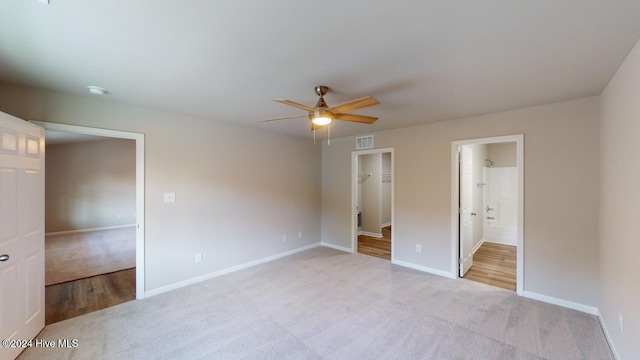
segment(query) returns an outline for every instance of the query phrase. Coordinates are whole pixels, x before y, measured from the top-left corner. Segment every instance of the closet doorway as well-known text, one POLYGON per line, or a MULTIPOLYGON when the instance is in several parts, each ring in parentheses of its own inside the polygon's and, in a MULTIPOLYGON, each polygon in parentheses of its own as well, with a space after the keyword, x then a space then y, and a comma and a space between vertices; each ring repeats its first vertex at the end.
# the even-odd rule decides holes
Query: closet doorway
POLYGON ((388 260, 393 260, 393 149, 377 149, 352 152, 352 166, 353 170, 352 181, 352 250, 356 252, 388 260))

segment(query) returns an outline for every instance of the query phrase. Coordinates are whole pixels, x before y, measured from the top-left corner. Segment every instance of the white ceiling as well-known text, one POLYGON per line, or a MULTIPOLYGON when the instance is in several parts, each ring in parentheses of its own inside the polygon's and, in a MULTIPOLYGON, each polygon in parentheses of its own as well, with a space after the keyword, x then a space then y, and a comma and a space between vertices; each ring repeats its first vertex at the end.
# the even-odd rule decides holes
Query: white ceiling
POLYGON ((502 0, 468 1, 423 0, 377 1, 335 0, 313 1, 277 0, 202 1, 114 0, 52 0, 49 6, 35 0, 3 0, 0 4, 0 80, 84 96, 90 84, 108 89, 106 100, 270 129, 298 136, 310 137, 308 120, 300 119, 260 123, 261 119, 305 113, 272 101, 280 97, 313 106, 317 99, 312 87, 323 83, 332 89, 326 99, 330 106, 367 95, 376 96, 381 105, 356 112, 381 117, 373 126, 340 122, 332 126, 332 136, 346 136, 599 94, 640 37, 640 0, 553 0, 525 1, 502 0))

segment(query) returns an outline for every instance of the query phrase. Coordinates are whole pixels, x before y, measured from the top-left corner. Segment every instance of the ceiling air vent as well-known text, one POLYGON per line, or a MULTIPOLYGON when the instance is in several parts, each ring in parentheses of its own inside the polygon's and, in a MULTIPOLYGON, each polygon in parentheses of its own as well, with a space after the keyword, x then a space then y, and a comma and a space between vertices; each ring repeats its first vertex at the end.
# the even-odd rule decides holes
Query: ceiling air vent
POLYGON ((357 150, 362 149, 368 149, 373 148, 374 140, 374 136, 372 135, 368 135, 366 136, 362 136, 356 137, 356 148, 357 150))

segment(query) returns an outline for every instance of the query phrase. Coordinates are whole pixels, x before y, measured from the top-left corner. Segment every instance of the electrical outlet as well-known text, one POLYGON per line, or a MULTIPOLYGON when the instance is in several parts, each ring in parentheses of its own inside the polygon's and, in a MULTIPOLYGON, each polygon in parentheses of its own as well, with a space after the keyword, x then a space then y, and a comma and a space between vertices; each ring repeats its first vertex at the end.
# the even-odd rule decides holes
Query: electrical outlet
POLYGON ((175 193, 164 193, 164 202, 167 203, 175 203, 176 199, 176 197, 175 193))
POLYGON ((619 312, 618 316, 619 324, 619 332, 622 333, 623 331, 623 318, 621 314, 619 312))
POLYGON ((416 243, 416 247, 415 249, 416 253, 421 253, 421 245, 417 244, 416 243))
POLYGON ((198 263, 202 262, 202 253, 196 253, 195 256, 195 263, 198 263))
POLYGON ((303 233, 304 232, 300 231, 298 233, 298 239, 302 239, 303 235, 303 233))
POLYGON ((282 241, 285 242, 287 241, 287 234, 283 234, 282 241))

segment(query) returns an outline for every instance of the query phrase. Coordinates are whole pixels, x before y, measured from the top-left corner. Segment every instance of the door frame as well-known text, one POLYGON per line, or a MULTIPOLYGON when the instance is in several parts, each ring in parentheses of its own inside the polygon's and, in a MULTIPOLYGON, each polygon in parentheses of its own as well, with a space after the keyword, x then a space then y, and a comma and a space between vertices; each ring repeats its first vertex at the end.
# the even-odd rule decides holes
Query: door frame
POLYGON ((451 240, 451 272, 457 280, 458 277, 458 270, 460 265, 459 242, 459 231, 460 227, 459 210, 460 189, 459 186, 459 162, 460 156, 458 150, 458 146, 512 142, 516 142, 517 152, 518 193, 517 216, 517 264, 516 293, 521 296, 524 294, 524 169, 525 165, 524 160, 524 134, 511 135, 453 141, 451 151, 452 155, 451 166, 452 171, 451 184, 452 193, 451 202, 451 231, 452 235, 451 240))
MULTIPOLYGON (((28 121, 42 127, 46 130, 114 138, 135 140, 136 146, 136 252, 136 299, 143 299, 145 295, 145 208, 144 200, 145 188, 145 134, 130 132, 64 124, 49 122, 30 120, 28 121)), ((46 144, 46 134, 45 136, 45 146, 46 144)))
POLYGON ((352 151, 352 187, 351 191, 352 195, 351 220, 351 247, 350 251, 353 253, 357 253, 357 240, 358 236, 357 223, 358 190, 358 157, 362 155, 391 153, 391 218, 392 227, 391 230, 391 263, 395 261, 394 241, 395 237, 395 219, 394 190, 395 186, 394 171, 394 148, 369 149, 352 151))
MULTIPOLYGON (((459 239, 460 265, 458 268, 458 277, 463 277, 466 273, 473 265, 473 254, 472 249, 467 249, 464 245, 467 235, 469 235, 472 243, 473 241, 473 210, 471 210, 468 218, 466 218, 464 205, 465 203, 465 191, 461 191, 467 188, 469 186, 473 189, 473 156, 474 152, 470 147, 458 146, 459 156, 461 156, 460 160, 458 164, 459 170, 459 185, 458 189, 462 192, 462 196, 459 200, 458 206, 460 209, 459 214, 460 228, 459 239), (468 151, 471 155, 471 174, 464 176, 465 172, 463 169, 467 157, 463 152, 468 151), (461 231, 467 219, 471 224, 471 234, 467 234, 466 231, 461 231), (470 264, 467 269, 464 260, 471 256, 470 264), (468 257, 466 251, 470 251, 468 257)), ((470 198, 471 203, 473 206, 473 190, 471 194, 467 194, 470 198)))

